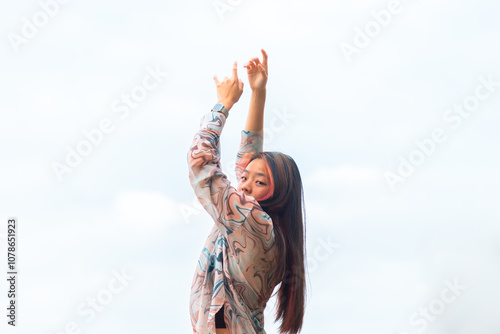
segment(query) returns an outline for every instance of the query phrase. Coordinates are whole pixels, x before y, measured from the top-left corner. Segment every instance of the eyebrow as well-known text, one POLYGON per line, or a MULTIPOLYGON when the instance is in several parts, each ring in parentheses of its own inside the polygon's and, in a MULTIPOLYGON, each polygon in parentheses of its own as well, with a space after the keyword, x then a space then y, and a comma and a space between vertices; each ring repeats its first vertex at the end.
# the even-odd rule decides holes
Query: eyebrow
MULTIPOLYGON (((257 174, 255 175, 261 176, 265 178, 266 178, 266 175, 262 173, 258 172, 254 174, 257 174)), ((245 173, 249 173, 249 172, 246 168, 242 173, 242 174, 245 173)))

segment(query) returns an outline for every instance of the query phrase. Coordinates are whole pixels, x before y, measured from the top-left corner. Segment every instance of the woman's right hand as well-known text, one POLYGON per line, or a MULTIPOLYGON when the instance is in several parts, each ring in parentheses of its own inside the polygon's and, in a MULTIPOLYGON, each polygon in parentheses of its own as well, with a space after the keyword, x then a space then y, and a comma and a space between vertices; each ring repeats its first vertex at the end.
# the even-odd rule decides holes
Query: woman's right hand
POLYGON ((213 76, 216 85, 217 91, 218 103, 222 103, 227 110, 231 109, 234 104, 238 101, 242 94, 243 90, 243 82, 238 78, 237 71, 237 62, 235 61, 233 65, 233 75, 230 79, 226 76, 222 82, 219 81, 216 75, 213 76))
POLYGON ((258 57, 253 58, 243 66, 247 69, 247 73, 250 86, 252 90, 264 90, 266 86, 268 75, 268 70, 267 59, 268 57, 265 51, 261 49, 263 56, 262 64, 258 57))

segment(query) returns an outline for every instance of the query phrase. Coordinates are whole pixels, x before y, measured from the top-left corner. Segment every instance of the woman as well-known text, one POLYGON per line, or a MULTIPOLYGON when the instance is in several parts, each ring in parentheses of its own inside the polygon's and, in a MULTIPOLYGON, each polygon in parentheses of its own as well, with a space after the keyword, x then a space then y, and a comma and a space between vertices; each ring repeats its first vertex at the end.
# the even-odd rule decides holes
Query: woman
POLYGON ((196 134, 188 153, 189 179, 199 201, 214 220, 214 224, 199 258, 191 287, 190 312, 193 334, 266 334, 264 327, 264 309, 275 287, 279 284, 276 318, 281 320, 280 333, 299 333, 302 327, 305 305, 305 227, 302 184, 299 171, 293 159, 287 155, 279 152, 263 152, 263 118, 268 68, 266 51, 261 50, 263 57, 262 64, 258 58, 253 58, 245 65, 252 93, 248 115, 236 161, 237 188, 232 187, 220 166, 220 135, 233 105, 238 101, 243 91, 243 83, 237 76, 237 62, 234 63, 232 79, 227 77, 221 82, 214 76, 217 91, 218 103, 211 111, 202 116, 199 130, 196 134))

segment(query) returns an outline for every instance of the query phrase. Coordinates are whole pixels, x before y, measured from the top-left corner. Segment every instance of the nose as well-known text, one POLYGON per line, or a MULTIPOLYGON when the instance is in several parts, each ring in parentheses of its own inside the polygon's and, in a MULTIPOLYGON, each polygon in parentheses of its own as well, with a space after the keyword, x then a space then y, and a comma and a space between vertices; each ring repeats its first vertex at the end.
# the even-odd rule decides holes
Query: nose
POLYGON ((248 183, 248 181, 242 181, 241 189, 246 195, 247 193, 247 195, 251 193, 251 191, 250 187, 248 183))

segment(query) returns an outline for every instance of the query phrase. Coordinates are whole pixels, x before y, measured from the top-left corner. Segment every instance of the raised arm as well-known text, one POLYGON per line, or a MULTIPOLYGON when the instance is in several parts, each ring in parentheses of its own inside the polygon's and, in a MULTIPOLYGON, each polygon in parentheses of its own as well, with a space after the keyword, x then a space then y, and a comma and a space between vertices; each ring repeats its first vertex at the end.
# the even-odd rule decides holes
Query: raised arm
POLYGON ((190 182, 199 201, 212 218, 220 231, 226 237, 239 228, 243 224, 251 210, 258 204, 249 201, 246 195, 232 186, 226 176, 222 171, 220 164, 220 136, 226 121, 225 115, 221 113, 208 111, 203 116, 200 123, 200 129, 195 135, 187 156, 189 176, 190 182))
POLYGON ((258 57, 253 58, 243 66, 247 69, 248 80, 252 91, 249 110, 244 130, 249 131, 262 131, 263 129, 264 110, 266 95, 266 87, 268 75, 268 57, 266 52, 262 48, 261 51, 263 55, 262 64, 258 57))
POLYGON ((249 160, 250 153, 255 152, 261 152, 263 149, 263 135, 264 111, 266 95, 267 71, 268 66, 267 61, 268 56, 262 48, 263 59, 262 64, 258 58, 253 58, 243 66, 247 69, 248 78, 252 93, 250 101, 250 105, 245 126, 241 133, 241 140, 239 149, 237 153, 235 170, 237 181, 239 182, 243 171, 249 160))
POLYGON ((250 131, 263 131, 264 115, 264 111, 266 95, 266 88, 258 90, 252 90, 250 101, 249 110, 247 117, 246 123, 243 130, 250 131))
MULTIPOLYGON (((242 225, 250 211, 259 204, 255 201, 251 201, 244 193, 232 187, 226 176, 222 171, 220 164, 220 136, 226 121, 226 117, 224 113, 216 111, 207 111, 201 119, 199 131, 195 135, 187 156, 189 175, 190 182, 199 201, 210 215, 223 235, 228 236, 242 225)), ((237 78, 236 61, 233 67, 233 78, 226 78, 220 83, 215 75, 214 78, 217 88, 218 103, 223 103, 228 110, 239 100, 243 90, 243 83, 237 78)))
POLYGON ((263 130, 257 131, 251 131, 241 130, 241 140, 239 148, 236 157, 236 161, 235 168, 236 178, 239 183, 242 173, 249 160, 251 152, 262 152, 263 148, 263 130))

